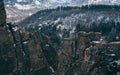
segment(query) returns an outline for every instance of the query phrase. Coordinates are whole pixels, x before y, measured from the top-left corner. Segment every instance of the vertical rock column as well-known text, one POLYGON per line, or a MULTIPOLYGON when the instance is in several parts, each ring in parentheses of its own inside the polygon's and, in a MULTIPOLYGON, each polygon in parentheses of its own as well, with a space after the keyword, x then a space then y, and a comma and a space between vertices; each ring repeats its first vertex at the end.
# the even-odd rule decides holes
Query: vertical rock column
POLYGON ((0 75, 7 75, 11 73, 14 68, 14 59, 15 61, 14 56, 14 52, 12 38, 10 34, 8 32, 5 26, 6 26, 6 15, 4 5, 3 0, 0 0, 0 75))
POLYGON ((6 23, 6 15, 4 5, 3 0, 0 0, 0 27, 5 25, 6 23))

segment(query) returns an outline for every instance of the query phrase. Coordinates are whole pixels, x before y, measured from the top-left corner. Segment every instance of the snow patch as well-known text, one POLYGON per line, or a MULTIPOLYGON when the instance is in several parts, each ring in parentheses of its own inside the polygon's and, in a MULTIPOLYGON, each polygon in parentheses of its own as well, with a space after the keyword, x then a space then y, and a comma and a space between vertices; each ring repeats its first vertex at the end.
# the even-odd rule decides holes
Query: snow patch
POLYGON ((24 0, 17 0, 17 2, 22 2, 24 0))
POLYGON ((28 15, 30 16, 34 13, 29 13, 28 15))
POLYGON ((53 22, 55 23, 56 24, 62 19, 59 18, 53 22))
POLYGON ((27 44, 28 42, 29 41, 25 41, 24 43, 23 41, 23 44, 27 44))
POLYGON ((12 31, 17 31, 19 29, 16 27, 11 28, 14 30, 12 31))
POLYGON ((54 69, 50 66, 51 71, 54 73, 55 73, 54 69))
POLYGON ((104 17, 103 16, 99 16, 98 19, 99 20, 103 19, 104 17))
POLYGON ((35 4, 37 5, 41 5, 41 3, 37 0, 35 0, 35 4))
POLYGON ((51 45, 47 44, 44 46, 48 47, 51 45))
POLYGON ((34 8, 33 6, 29 5, 21 5, 17 3, 15 3, 14 7, 15 7, 20 10, 28 10, 34 8))
POLYGON ((120 64, 120 60, 116 60, 118 61, 113 61, 116 62, 119 66, 120 64))

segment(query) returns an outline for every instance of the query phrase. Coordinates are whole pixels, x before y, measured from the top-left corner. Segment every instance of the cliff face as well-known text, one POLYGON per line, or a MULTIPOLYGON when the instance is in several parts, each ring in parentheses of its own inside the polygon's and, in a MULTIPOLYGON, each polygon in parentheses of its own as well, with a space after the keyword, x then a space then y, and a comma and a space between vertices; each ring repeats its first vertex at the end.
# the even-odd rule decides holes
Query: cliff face
POLYGON ((51 69, 56 70, 57 68, 57 53, 47 38, 41 34, 37 33, 38 32, 32 33, 26 32, 25 30, 19 27, 14 25, 9 24, 8 23, 7 28, 2 27, 0 30, 0 32, 2 36, 0 36, 0 68, 0 75, 12 74, 13 75, 51 75, 53 73, 51 69))
POLYGON ((23 29, 19 27, 14 25, 9 24, 8 23, 7 28, 2 28, 1 27, 0 32, 2 36, 0 36, 0 68, 0 75, 12 74, 13 75, 51 75, 57 68, 58 59, 57 57, 57 53, 54 48, 51 44, 47 37, 46 37, 43 35, 36 32, 35 33, 31 33, 27 32, 23 29))
POLYGON ((22 28, 16 25, 8 24, 6 29, 2 28, 0 30, 0 34, 1 32, 2 36, 0 36, 0 67, 1 65, 0 70, 1 75, 9 74, 14 75, 60 75, 94 75, 98 74, 103 75, 112 75, 118 72, 120 67, 118 62, 120 57, 120 50, 119 52, 120 43, 118 42, 105 43, 104 41, 100 41, 101 35, 100 33, 96 33, 92 32, 88 33, 84 32, 80 32, 77 34, 75 39, 69 39, 67 38, 62 40, 62 49, 60 55, 58 55, 51 43, 47 36, 43 35, 38 32, 30 33, 26 31, 22 28), (114 67, 113 65, 114 63, 117 64, 117 67, 114 67))
POLYGON ((57 57, 57 53, 53 46, 51 44, 49 39, 45 36, 37 32, 28 33, 25 29, 18 26, 14 24, 15 25, 8 23, 10 24, 6 24, 6 15, 4 8, 3 1, 4 0, 0 1, 0 75, 50 75, 56 73, 54 72, 57 68, 58 59, 57 57), (50 53, 51 52, 53 53, 50 53))
POLYGON ((0 26, 4 26, 6 23, 6 15, 4 5, 3 0, 0 0, 0 26))
POLYGON ((0 75, 116 75, 120 73, 120 42, 113 42, 107 43, 103 40, 101 40, 101 33, 95 32, 88 32, 90 33, 82 32, 76 33, 75 37, 74 39, 70 39, 68 38, 62 39, 62 41, 61 45, 62 45, 61 49, 61 53, 57 52, 55 48, 53 46, 50 39, 49 38, 40 32, 28 32, 23 28, 17 25, 13 24, 6 24, 6 19, 4 7, 2 0, 0 3, 0 8, 2 9, 0 12, 1 13, 0 16, 0 75))
POLYGON ((95 74, 104 75, 111 75, 116 74, 120 72, 119 67, 120 69, 119 58, 120 58, 119 47, 120 43, 118 42, 106 43, 105 41, 101 41, 101 33, 95 33, 91 32, 89 33, 83 32, 79 32, 76 37, 76 39, 64 39, 63 42, 63 50, 61 54, 60 55, 60 59, 59 57, 60 62, 59 62, 57 75, 97 75, 95 74), (112 65, 115 64, 115 66, 112 65))
MULTIPOLYGON (((86 49, 92 45, 90 44, 94 41, 100 41, 101 34, 100 33, 96 33, 90 32, 91 33, 82 32, 78 32, 80 33, 76 34, 76 38, 74 39, 63 39, 63 49, 59 59, 60 61, 58 67, 59 65, 59 70, 58 68, 59 72, 58 70, 59 75, 87 75, 83 73, 87 73, 87 69, 90 67, 86 67, 84 66, 88 64, 84 63, 84 61, 91 61, 89 60, 91 55, 91 53, 89 56, 87 52, 86 54, 86 49)), ((95 49, 92 51, 89 50, 89 52, 93 53, 92 57, 91 57, 94 61, 93 56, 94 58, 94 53, 97 48, 96 46, 96 49, 95 49)), ((87 65, 90 66, 90 64, 87 65)))

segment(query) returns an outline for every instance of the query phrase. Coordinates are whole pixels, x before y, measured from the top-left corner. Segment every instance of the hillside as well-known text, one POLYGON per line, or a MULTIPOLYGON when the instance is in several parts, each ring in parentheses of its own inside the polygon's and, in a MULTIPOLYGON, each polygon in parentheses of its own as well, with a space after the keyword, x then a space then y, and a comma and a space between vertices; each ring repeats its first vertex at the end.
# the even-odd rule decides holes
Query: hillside
POLYGON ((55 9, 49 9, 40 11, 27 18, 19 23, 19 25, 20 25, 31 31, 32 30, 40 31, 46 34, 47 35, 51 36, 56 34, 57 37, 62 38, 74 38, 76 32, 83 31, 89 32, 90 31, 97 32, 101 32, 103 35, 104 36, 108 37, 108 35, 111 35, 111 32, 117 33, 113 35, 115 40, 115 38, 119 38, 120 34, 119 35, 120 29, 120 10, 120 6, 114 5, 115 6, 107 5, 89 5, 91 6, 75 7, 59 7, 55 9))
POLYGON ((119 5, 120 3, 120 1, 118 0, 4 0, 5 8, 6 6, 7 16, 7 22, 18 22, 24 19, 32 14, 36 13, 36 12, 41 10, 55 8, 59 6, 76 6, 80 7, 84 5, 89 5, 93 4, 100 5, 98 4, 107 5, 119 5), (23 15, 18 15, 21 14, 23 15), (18 13, 20 14, 17 14, 18 13))

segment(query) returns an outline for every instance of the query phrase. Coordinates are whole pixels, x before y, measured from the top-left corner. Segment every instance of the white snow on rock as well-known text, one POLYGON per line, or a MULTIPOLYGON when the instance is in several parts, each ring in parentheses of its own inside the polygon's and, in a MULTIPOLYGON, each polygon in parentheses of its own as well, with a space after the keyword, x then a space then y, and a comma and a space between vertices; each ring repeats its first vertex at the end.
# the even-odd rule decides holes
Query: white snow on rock
POLYGON ((54 73, 55 73, 54 69, 50 66, 51 71, 54 73))
POLYGON ((48 47, 51 45, 47 44, 44 46, 48 47))
POLYGON ((23 5, 16 3, 15 3, 14 7, 15 7, 20 10, 27 10, 35 8, 31 5, 23 5))
POLYGON ((118 61, 113 61, 116 62, 119 66, 120 64, 120 60, 116 60, 118 61))
POLYGON ((17 2, 22 2, 24 0, 17 0, 17 2))
POLYGON ((23 44, 27 44, 28 42, 29 41, 24 41, 23 44))
MULTIPOLYGON (((59 6, 80 6, 84 5, 99 4, 105 4, 112 5, 116 5, 120 4, 120 0, 47 0, 43 1, 39 0, 32 0, 31 2, 28 0, 17 0, 18 3, 15 3, 15 7, 17 7, 19 9, 28 10, 26 9, 37 8, 43 9, 44 7, 44 9, 47 8, 53 8, 59 6), (30 2, 30 3, 25 5, 19 4, 19 2, 30 2)), ((7 2, 9 1, 5 0, 5 2, 7 2)))
POLYGON ((35 0, 35 4, 38 5, 42 4, 37 0, 35 0))
POLYGON ((15 31, 17 31, 19 29, 16 27, 11 28, 15 31))

